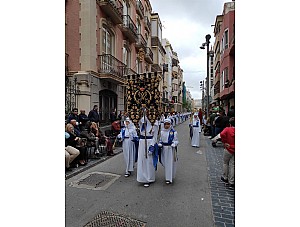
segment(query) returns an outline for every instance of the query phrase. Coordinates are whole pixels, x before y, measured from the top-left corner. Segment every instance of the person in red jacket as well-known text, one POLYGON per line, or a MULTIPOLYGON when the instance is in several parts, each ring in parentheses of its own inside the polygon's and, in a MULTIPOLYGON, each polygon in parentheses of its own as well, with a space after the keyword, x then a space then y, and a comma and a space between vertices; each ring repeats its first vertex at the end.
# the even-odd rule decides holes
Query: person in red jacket
POLYGON ((221 139, 224 145, 223 168, 223 175, 221 178, 222 181, 229 184, 229 189, 234 189, 235 171, 235 121, 233 116, 229 121, 230 127, 226 127, 220 134, 221 139))

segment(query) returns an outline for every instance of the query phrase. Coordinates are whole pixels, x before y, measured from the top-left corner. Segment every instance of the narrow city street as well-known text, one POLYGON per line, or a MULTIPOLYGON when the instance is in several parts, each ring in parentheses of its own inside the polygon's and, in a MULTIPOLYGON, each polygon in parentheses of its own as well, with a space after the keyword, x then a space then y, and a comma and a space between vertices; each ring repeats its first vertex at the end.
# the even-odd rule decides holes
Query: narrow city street
POLYGON ((222 167, 222 145, 213 148, 209 139, 201 133, 200 144, 200 148, 194 148, 190 146, 188 121, 174 127, 178 133, 179 144, 178 151, 178 164, 176 178, 172 185, 165 185, 164 170, 159 162, 156 174, 156 182, 151 184, 149 188, 144 188, 143 185, 136 181, 136 172, 128 178, 124 178, 124 167, 123 154, 121 153, 81 173, 66 180, 66 227, 99 226, 105 223, 111 226, 126 226, 169 227, 196 226, 202 227, 219 226, 234 226, 234 191, 227 190, 220 180, 220 176, 222 167))

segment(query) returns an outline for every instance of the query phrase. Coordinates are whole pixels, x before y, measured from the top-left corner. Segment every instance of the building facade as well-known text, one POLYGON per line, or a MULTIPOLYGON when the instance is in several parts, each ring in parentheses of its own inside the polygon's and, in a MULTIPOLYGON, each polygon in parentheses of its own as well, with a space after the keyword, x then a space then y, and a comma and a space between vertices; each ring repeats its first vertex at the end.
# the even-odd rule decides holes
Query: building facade
POLYGON ((222 24, 220 28, 219 38, 220 42, 220 98, 222 105, 226 112, 229 112, 230 106, 234 106, 235 98, 235 86, 234 82, 235 76, 235 67, 234 44, 234 34, 235 12, 235 2, 229 2, 224 4, 222 24))
MULTIPOLYGON (((107 0, 66 0, 66 19, 65 23, 66 29, 66 81, 73 81, 74 86, 73 90, 66 86, 66 90, 73 92, 75 97, 75 101, 73 105, 87 112, 92 109, 94 105, 98 105, 101 119, 101 124, 104 125, 110 123, 112 111, 116 114, 126 109, 124 97, 126 92, 125 81, 126 75, 149 72, 159 71, 157 59, 162 57, 154 58, 152 50, 152 8, 149 0, 117 0, 113 1, 107 0)), ((66 106, 70 105, 69 112, 71 108, 71 92, 70 95, 66 95, 66 106)))

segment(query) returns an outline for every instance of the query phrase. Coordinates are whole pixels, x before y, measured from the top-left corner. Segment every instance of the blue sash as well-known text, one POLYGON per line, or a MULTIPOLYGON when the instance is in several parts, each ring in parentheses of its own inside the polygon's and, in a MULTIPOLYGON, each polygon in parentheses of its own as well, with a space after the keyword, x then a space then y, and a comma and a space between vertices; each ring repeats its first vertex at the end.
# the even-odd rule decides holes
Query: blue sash
POLYGON ((123 128, 121 129, 122 139, 126 138, 125 137, 125 128, 123 128))

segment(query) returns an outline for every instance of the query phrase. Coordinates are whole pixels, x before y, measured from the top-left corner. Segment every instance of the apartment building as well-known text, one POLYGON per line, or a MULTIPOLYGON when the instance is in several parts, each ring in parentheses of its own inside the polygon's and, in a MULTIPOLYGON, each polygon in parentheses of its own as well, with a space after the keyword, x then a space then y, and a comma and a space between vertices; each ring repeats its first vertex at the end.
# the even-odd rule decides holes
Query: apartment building
MULTIPOLYGON (((124 98, 126 90, 125 83, 126 75, 140 73, 155 71, 159 70, 157 66, 163 58, 157 54, 154 56, 152 49, 152 40, 154 36, 161 40, 161 31, 152 22, 158 19, 158 14, 152 19, 152 9, 149 0, 71 0, 66 0, 66 18, 65 22, 66 56, 66 98, 66 111, 70 111, 71 108, 75 106, 87 112, 92 109, 93 105, 98 105, 101 118, 101 124, 104 125, 110 123, 110 114, 113 110, 118 113, 126 108, 124 98), (152 25, 155 29, 152 35, 152 25)), ((160 50, 163 54, 161 47, 160 50)))
POLYGON ((163 91, 162 97, 162 101, 163 111, 165 112, 169 112, 170 110, 171 103, 172 97, 172 59, 173 51, 172 47, 170 43, 167 39, 162 39, 162 44, 166 52, 164 60, 165 60, 164 63, 165 69, 163 72, 163 82, 162 93, 163 91))
POLYGON ((213 103, 218 106, 219 104, 220 106, 220 38, 219 40, 221 25, 222 25, 223 15, 218 15, 216 18, 214 28, 214 34, 215 40, 213 48, 214 56, 213 66, 214 70, 213 83, 213 103))
POLYGON ((234 34, 235 12, 235 2, 229 2, 224 4, 222 23, 220 27, 219 39, 220 41, 220 97, 221 103, 226 112, 231 108, 229 107, 234 105, 235 99, 235 86, 234 82, 235 78, 235 61, 234 34))

